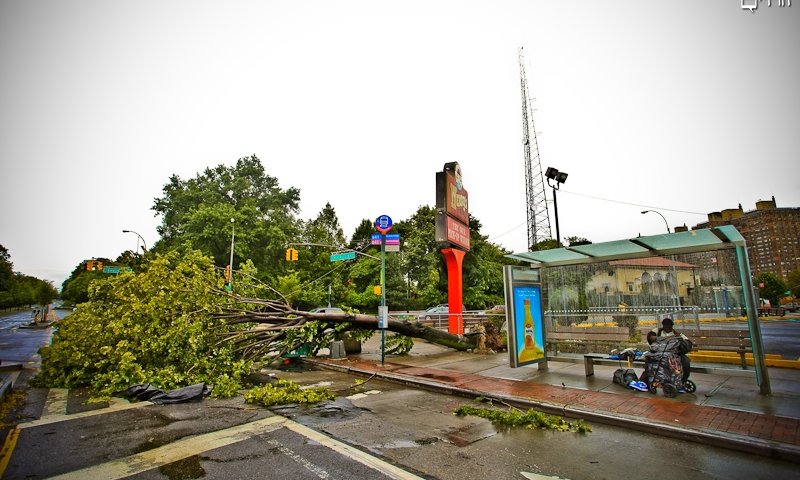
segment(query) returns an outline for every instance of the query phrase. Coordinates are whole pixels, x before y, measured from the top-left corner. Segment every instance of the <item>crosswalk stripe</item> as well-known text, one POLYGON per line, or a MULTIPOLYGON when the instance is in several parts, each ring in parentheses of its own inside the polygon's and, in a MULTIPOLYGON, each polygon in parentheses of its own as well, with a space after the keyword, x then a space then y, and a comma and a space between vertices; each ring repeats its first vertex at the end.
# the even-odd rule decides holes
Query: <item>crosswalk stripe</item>
POLYGON ((366 466, 382 473, 396 480, 425 480, 420 477, 405 471, 396 466, 375 457, 351 446, 320 433, 303 425, 287 419, 285 422, 285 427, 321 444, 366 466))
MULTIPOLYGON (((211 450, 249 439, 254 436, 273 431, 284 427, 320 444, 332 450, 396 480, 422 480, 422 478, 346 444, 291 420, 276 415, 263 419, 217 431, 181 439, 166 445, 134 455, 55 476, 49 478, 63 480, 82 480, 88 478, 119 479, 134 475, 211 450)), ((323 470, 311 470, 319 475, 323 470)))
POLYGON ((279 416, 273 416, 256 421, 222 430, 181 439, 164 446, 119 459, 56 476, 49 478, 64 480, 84 480, 88 478, 119 479, 138 474, 157 467, 190 457, 199 453, 222 447, 245 440, 253 436, 280 429, 285 419, 279 416))
POLYGON ((18 424, 17 428, 24 429, 65 421, 67 421, 120 411, 152 405, 152 402, 146 401, 131 403, 123 399, 111 399, 107 408, 88 411, 72 414, 67 414, 44 416, 36 420, 18 424))
MULTIPOLYGON (((119 459, 49 478, 68 480, 81 480, 88 478, 118 479, 134 475, 211 450, 249 439, 254 436, 273 431, 284 427, 318 443, 338 453, 397 480, 422 480, 421 478, 360 450, 286 418, 276 415, 259 420, 217 431, 180 439, 167 445, 119 459)), ((66 397, 69 392, 65 389, 50 389, 56 391, 51 396, 49 391, 45 411, 50 413, 37 420, 19 424, 11 433, 15 433, 13 439, 9 436, 3 449, 7 455, 0 456, 0 460, 10 458, 16 438, 20 430, 50 424, 151 405, 151 402, 130 403, 122 399, 112 399, 108 408, 88 411, 69 415, 55 412, 64 412, 66 408, 66 397), (13 441, 9 447, 9 439, 13 441)), ((325 479, 325 470, 311 470, 325 479)), ((376 394, 380 391, 371 391, 367 394, 376 394)))

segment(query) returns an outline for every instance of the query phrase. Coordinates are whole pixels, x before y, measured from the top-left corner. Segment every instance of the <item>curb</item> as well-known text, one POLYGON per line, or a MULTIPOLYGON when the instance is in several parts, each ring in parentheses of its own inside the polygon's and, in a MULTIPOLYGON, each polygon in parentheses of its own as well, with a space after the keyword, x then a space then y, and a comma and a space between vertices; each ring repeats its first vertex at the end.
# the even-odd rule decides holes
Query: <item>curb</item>
POLYGON ((588 421, 650 433, 657 432, 665 436, 748 453, 752 453, 771 458, 800 463, 800 447, 793 445, 712 430, 702 430, 622 415, 612 415, 594 410, 544 402, 533 399, 505 395, 489 394, 475 390, 458 387, 448 384, 397 373, 390 371, 374 371, 306 358, 302 358, 303 362, 312 364, 324 369, 365 376, 373 376, 399 384, 418 387, 434 392, 455 395, 470 398, 485 396, 500 400, 515 407, 534 408, 546 413, 582 419, 588 421))
POLYGON ((14 362, 2 364, 0 361, 0 402, 4 401, 6 396, 13 388, 13 384, 17 379, 22 368, 22 364, 14 362))

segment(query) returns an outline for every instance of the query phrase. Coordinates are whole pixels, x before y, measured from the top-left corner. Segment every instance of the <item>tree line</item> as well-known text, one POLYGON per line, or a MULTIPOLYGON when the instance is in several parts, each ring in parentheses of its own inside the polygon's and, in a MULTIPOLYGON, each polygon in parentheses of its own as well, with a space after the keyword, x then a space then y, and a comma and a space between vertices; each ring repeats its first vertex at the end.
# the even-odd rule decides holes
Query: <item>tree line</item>
POLYGON ((53 301, 58 296, 58 292, 51 282, 13 271, 13 265, 9 251, 4 246, 0 245, 0 309, 24 307, 35 304, 46 305, 53 301))

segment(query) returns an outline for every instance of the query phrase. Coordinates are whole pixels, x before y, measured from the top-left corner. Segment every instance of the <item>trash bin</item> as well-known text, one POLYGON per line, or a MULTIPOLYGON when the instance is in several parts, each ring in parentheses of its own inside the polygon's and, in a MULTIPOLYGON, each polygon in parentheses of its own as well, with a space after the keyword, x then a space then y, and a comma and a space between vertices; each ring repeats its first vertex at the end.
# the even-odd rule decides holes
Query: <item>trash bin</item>
POLYGON ((330 359, 336 359, 345 358, 346 356, 344 341, 332 341, 330 347, 330 359))

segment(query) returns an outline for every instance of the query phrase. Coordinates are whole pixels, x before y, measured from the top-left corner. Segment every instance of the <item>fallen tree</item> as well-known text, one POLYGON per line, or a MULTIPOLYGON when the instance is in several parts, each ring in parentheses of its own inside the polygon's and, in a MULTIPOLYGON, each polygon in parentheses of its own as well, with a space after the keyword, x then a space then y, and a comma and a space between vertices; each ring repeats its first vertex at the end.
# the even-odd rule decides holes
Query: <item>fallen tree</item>
MULTIPOLYGON (((280 301, 238 296, 232 298, 239 304, 253 306, 253 309, 229 309, 211 316, 228 326, 242 325, 240 329, 220 329, 221 341, 233 343, 235 352, 240 352, 245 360, 272 359, 307 346, 315 352, 330 345, 330 341, 344 337, 349 333, 356 332, 356 337, 368 336, 363 333, 380 330, 377 316, 355 313, 313 313, 294 309, 289 305, 280 301)), ((403 336, 422 339, 432 343, 463 351, 479 348, 480 334, 468 335, 457 335, 433 328, 416 321, 398 320, 389 318, 386 330, 403 336)))
MULTIPOLYGON (((215 397, 236 395, 256 362, 267 362, 305 346, 315 353, 342 337, 364 338, 379 329, 376 316, 353 313, 311 313, 292 308, 277 291, 257 282, 240 281, 238 287, 241 297, 223 292, 223 278, 211 260, 199 252, 190 250, 154 256, 142 266, 142 271, 111 276, 92 283, 89 289, 89 301, 79 305, 76 311, 59 322, 50 345, 41 349, 42 366, 33 383, 37 386, 56 388, 91 387, 97 395, 106 396, 138 384, 151 384, 165 391, 200 383, 212 384, 215 397), (264 299, 260 297, 275 297, 281 300, 264 299)), ((468 350, 479 346, 479 336, 452 335, 418 323, 389 319, 388 328, 408 348, 413 344, 402 339, 417 338, 458 350, 468 350)), ((239 278, 246 278, 246 272, 239 272, 239 278)))

